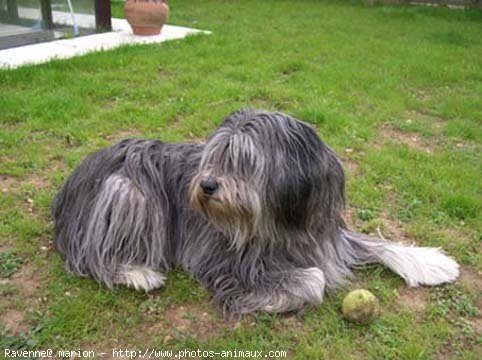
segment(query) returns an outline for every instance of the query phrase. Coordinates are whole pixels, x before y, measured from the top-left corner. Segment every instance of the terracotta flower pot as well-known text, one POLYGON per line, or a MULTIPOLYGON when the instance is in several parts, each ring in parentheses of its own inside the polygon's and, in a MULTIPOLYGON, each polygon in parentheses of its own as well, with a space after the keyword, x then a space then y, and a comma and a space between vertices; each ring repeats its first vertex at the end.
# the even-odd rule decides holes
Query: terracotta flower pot
POLYGON ((124 9, 126 18, 133 30, 133 33, 137 35, 155 35, 159 34, 163 26, 167 21, 169 13, 169 8, 165 0, 126 0, 124 9))

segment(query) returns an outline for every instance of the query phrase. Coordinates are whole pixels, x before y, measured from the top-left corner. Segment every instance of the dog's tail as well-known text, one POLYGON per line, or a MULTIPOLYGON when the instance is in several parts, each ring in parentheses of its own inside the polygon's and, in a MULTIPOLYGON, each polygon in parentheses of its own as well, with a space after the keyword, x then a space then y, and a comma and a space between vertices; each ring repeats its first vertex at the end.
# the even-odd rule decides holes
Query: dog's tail
POLYGON ((355 266, 370 263, 382 263, 403 278, 409 286, 414 287, 421 285, 436 285, 455 281, 459 275, 459 265, 451 258, 444 254, 440 248, 422 247, 411 246, 387 241, 383 239, 375 238, 367 236, 344 229, 342 229, 342 239, 355 255, 355 266))

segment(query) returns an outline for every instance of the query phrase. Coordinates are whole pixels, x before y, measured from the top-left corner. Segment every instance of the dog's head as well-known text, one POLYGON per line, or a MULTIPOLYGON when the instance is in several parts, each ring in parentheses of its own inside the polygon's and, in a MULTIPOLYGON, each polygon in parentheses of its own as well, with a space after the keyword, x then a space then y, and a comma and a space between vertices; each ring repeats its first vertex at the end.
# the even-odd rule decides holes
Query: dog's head
POLYGON ((308 230, 320 221, 328 221, 343 208, 344 177, 341 166, 333 152, 321 141, 312 127, 285 114, 248 110, 241 110, 230 115, 207 141, 197 174, 193 178, 189 189, 190 199, 193 206, 203 212, 216 227, 239 243, 249 238, 256 237, 264 238, 276 236, 280 229, 289 230, 308 230))

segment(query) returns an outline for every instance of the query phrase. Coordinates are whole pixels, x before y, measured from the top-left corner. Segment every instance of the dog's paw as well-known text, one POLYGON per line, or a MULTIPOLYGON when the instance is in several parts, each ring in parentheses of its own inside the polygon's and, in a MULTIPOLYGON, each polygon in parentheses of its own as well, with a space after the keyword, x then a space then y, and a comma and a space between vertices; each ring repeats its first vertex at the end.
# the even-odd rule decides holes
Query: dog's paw
POLYGON ((122 284, 140 291, 141 290, 148 292, 161 287, 165 284, 165 277, 163 274, 159 273, 148 267, 133 267, 129 266, 131 267, 127 267, 120 273, 116 282, 118 284, 122 284))
POLYGON ((323 271, 315 267, 297 270, 293 274, 292 283, 288 283, 283 290, 271 296, 268 303, 261 309, 269 313, 275 313, 288 311, 298 309, 307 304, 315 306, 321 304, 323 300, 325 285, 325 277, 323 271))

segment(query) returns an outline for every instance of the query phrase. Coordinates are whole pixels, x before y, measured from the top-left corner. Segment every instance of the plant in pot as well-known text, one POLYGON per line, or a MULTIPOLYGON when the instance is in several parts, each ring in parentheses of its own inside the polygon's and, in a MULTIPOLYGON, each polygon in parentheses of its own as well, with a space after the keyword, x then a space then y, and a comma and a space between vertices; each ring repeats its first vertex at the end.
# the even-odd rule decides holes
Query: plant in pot
POLYGON ((124 8, 126 18, 132 29, 134 34, 139 35, 158 35, 169 16, 169 8, 167 2, 164 0, 126 0, 124 8))

